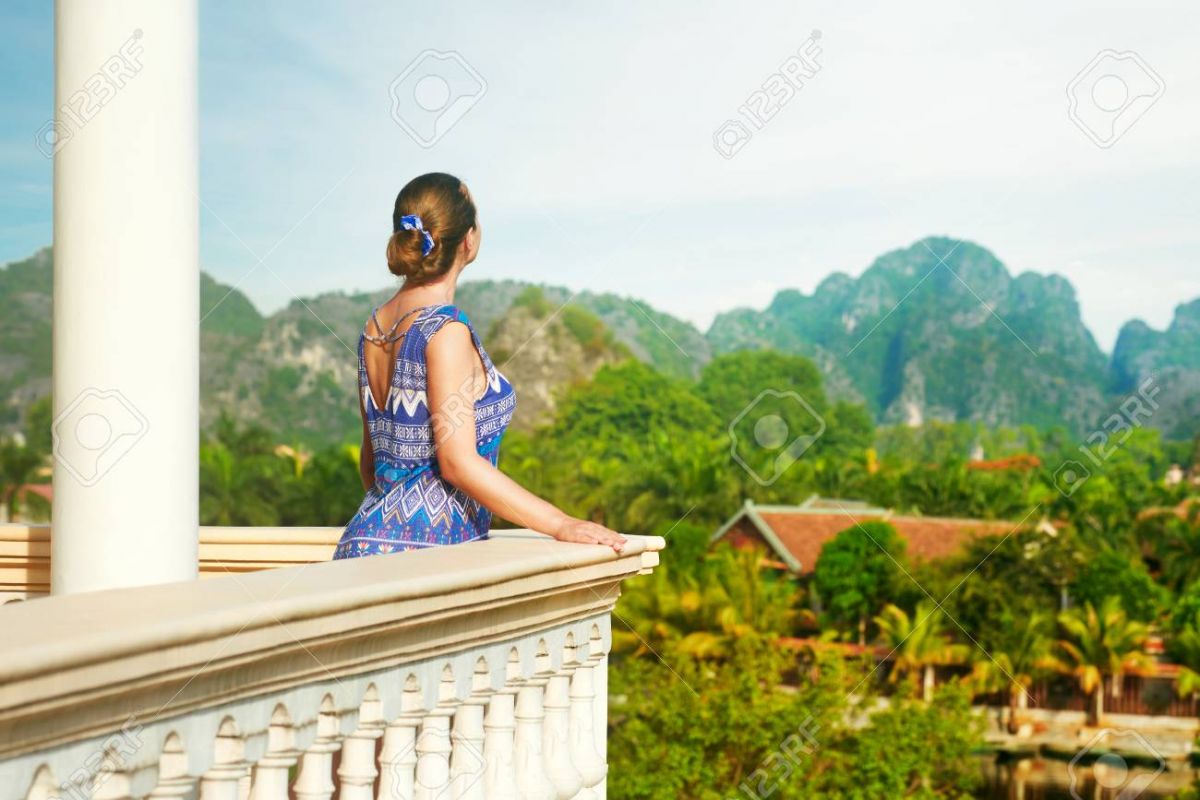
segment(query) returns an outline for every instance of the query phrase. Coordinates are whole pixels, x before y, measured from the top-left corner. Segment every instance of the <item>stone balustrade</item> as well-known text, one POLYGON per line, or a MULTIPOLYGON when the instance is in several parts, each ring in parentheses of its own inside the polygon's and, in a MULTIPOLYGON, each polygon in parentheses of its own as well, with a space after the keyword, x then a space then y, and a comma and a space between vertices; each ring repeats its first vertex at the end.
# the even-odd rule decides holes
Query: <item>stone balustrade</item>
POLYGON ((521 798, 590 800, 605 797, 607 680, 610 614, 624 579, 654 568, 663 539, 634 536, 622 555, 600 546, 562 544, 530 532, 512 531, 468 545, 337 562, 318 563, 192 582, 41 598, 0 607, 6 657, 0 664, 0 800, 118 800, 184 798, 203 800, 405 800, 521 798))
MULTIPOLYGON (((199 530, 198 571, 201 578, 217 577, 329 560, 343 531, 337 527, 231 527, 201 526, 199 530)), ((51 526, 4 523, 0 525, 0 603, 43 596, 49 593, 51 558, 51 526)))

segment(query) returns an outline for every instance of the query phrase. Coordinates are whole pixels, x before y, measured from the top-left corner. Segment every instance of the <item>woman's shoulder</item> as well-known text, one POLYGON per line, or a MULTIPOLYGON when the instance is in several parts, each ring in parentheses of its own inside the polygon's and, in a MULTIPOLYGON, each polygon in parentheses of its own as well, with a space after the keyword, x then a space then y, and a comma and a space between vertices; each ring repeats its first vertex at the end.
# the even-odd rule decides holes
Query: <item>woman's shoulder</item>
POLYGON ((431 307, 425 318, 429 334, 435 332, 447 324, 453 322, 459 322, 463 324, 469 329, 473 329, 468 316, 461 308, 451 303, 431 307))

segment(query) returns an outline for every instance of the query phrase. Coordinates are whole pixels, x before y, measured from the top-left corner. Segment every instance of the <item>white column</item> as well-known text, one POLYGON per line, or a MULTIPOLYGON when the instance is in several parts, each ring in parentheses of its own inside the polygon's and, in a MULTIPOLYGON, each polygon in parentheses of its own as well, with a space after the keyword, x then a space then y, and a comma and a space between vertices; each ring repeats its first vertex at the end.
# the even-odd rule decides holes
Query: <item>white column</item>
POLYGON ((197 0, 56 0, 56 141, 46 128, 39 135, 45 152, 54 152, 54 232, 53 379, 55 451, 51 585, 55 594, 192 579, 197 576, 198 536, 199 277, 198 270, 197 0))

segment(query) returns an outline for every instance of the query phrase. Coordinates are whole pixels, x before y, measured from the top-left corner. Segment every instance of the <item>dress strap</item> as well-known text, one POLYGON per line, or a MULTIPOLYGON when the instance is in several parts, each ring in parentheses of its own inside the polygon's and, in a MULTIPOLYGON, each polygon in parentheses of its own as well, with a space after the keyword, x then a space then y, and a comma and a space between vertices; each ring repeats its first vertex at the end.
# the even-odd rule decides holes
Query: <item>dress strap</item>
POLYGON ((413 309, 398 317, 387 332, 385 333, 377 317, 378 307, 372 311, 371 319, 380 335, 373 335, 364 331, 363 338, 367 341, 380 346, 393 344, 403 338, 407 334, 407 330, 398 334, 395 331, 404 320, 416 313, 433 306, 421 306, 413 309))

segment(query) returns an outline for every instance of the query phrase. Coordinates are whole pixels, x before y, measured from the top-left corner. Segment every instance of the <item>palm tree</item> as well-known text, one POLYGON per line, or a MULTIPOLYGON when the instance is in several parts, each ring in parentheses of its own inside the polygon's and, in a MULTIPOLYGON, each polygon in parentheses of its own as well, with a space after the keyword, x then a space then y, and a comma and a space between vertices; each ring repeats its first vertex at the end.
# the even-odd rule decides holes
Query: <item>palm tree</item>
POLYGON ((1009 733, 1016 734, 1018 727, 1016 712, 1027 707, 1028 693, 1039 674, 1047 669, 1051 643, 1049 632, 1050 617, 1046 614, 1036 612, 1024 620, 1016 631, 1010 647, 996 650, 977 659, 973 665, 972 680, 982 691, 1008 690, 1008 709, 1006 726, 1009 733))
POLYGON ((20 488, 29 483, 33 483, 45 461, 45 455, 29 445, 21 438, 14 436, 0 440, 0 496, 6 507, 8 521, 15 521, 20 510, 22 493, 20 488))
POLYGON ((278 496, 280 492, 271 490, 272 482, 261 457, 251 456, 241 457, 221 442, 203 443, 200 448, 200 514, 203 524, 224 526, 235 525, 268 526, 278 524, 278 510, 269 498, 278 496))
POLYGON ((1200 503, 1193 503, 1185 519, 1172 514, 1165 521, 1162 545, 1162 568, 1164 581, 1177 592, 1188 585, 1200 578, 1200 503))
POLYGON ((1128 619, 1117 597, 1107 597, 1098 609, 1090 603, 1061 613, 1057 619, 1063 636, 1057 642, 1057 652, 1047 663, 1052 669, 1075 679, 1081 691, 1089 696, 1088 724, 1098 725, 1103 715, 1105 679, 1109 677, 1114 698, 1119 696, 1121 676, 1128 670, 1152 667, 1153 662, 1143 649, 1149 633, 1147 624, 1128 619))
POLYGON ((737 503, 737 485, 727 468, 727 444, 700 432, 668 436, 665 431, 654 431, 627 460, 615 475, 615 482, 606 487, 606 503, 611 511, 609 520, 629 529, 651 530, 686 517, 696 520, 712 517, 714 510, 720 515, 737 503))
POLYGON ((791 632, 797 617, 796 607, 801 593, 790 580, 773 578, 762 568, 763 550, 752 548, 737 550, 723 546, 709 557, 708 579, 702 593, 698 616, 703 627, 688 634, 679 643, 680 651, 700 657, 725 657, 731 654, 736 640, 749 638, 774 639, 791 632))
POLYGON ((1197 612, 1195 618, 1178 630, 1171 640, 1170 651, 1173 658, 1180 666, 1176 689, 1179 696, 1184 697, 1200 693, 1200 612, 1197 612))
POLYGON ((906 676, 920 679, 923 700, 932 701, 936 667, 964 663, 969 651, 965 645, 952 642, 948 635, 947 617, 944 611, 930 601, 921 601, 916 607, 912 617, 894 604, 887 604, 874 619, 880 633, 878 642, 891 650, 892 669, 888 680, 893 683, 906 676))
POLYGON ((774 639, 790 633, 798 614, 795 610, 801 597, 799 590, 787 579, 776 580, 765 574, 761 566, 762 552, 754 549, 742 550, 723 548, 709 556, 699 578, 681 570, 661 566, 647 578, 631 584, 622 597, 616 613, 619 625, 613 630, 613 650, 638 655, 669 650, 700 659, 723 659, 731 654, 737 641, 745 639, 774 639))
POLYGON ((612 629, 612 648, 615 653, 626 653, 636 656, 652 653, 659 654, 682 639, 689 631, 702 600, 694 578, 666 564, 662 564, 649 575, 636 578, 628 583, 622 593, 614 615, 617 620, 612 629))

